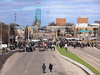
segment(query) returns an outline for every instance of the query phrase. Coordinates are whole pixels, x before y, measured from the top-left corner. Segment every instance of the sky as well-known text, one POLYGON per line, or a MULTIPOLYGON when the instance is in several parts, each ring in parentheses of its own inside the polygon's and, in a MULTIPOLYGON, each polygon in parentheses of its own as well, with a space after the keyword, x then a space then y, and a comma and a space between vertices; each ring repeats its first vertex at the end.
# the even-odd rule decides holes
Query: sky
POLYGON ((77 22, 77 18, 82 15, 86 15, 87 16, 89 21, 88 23, 94 23, 94 21, 100 21, 100 0, 0 0, 0 22, 3 22, 7 24, 12 23, 14 23, 15 21, 15 14, 16 12, 16 23, 22 26, 30 25, 28 26, 32 25, 35 20, 35 8, 36 10, 35 5, 35 3, 40 3, 41 7, 41 25, 42 27, 47 25, 52 22, 55 22, 56 24, 56 18, 62 18, 60 17, 66 18, 66 22, 74 23, 75 26, 77 22), (49 13, 46 12, 49 11, 49 13))

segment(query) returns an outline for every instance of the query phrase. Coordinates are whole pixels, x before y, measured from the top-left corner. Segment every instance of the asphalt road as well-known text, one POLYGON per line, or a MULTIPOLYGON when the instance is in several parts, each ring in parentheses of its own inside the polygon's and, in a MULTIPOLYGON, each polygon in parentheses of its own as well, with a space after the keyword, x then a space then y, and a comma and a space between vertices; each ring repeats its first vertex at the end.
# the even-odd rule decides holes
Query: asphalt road
POLYGON ((47 51, 39 52, 39 51, 38 47, 35 52, 18 52, 9 58, 6 62, 2 71, 1 75, 87 75, 82 69, 68 61, 58 56, 55 51, 51 51, 50 49, 47 51), (46 73, 42 73, 42 66, 44 62, 46 65, 46 73), (50 63, 53 64, 53 73, 50 73, 49 68, 48 70, 49 66, 50 63))
POLYGON ((69 50, 75 54, 80 57, 84 60, 88 62, 89 64, 93 66, 100 71, 100 51, 94 50, 96 49, 86 48, 83 49, 77 48, 74 49, 73 47, 68 47, 68 51, 69 50))
POLYGON ((50 75, 68 75, 62 64, 58 58, 56 56, 54 52, 55 51, 52 51, 48 50, 50 51, 39 52, 39 51, 37 48, 35 52, 22 52, 22 56, 14 63, 14 65, 7 70, 4 75, 45 75, 45 74, 50 75), (46 73, 44 74, 42 72, 42 64, 45 63, 46 65, 46 73), (49 64, 50 63, 54 65, 53 68, 53 73, 50 73, 49 68, 48 70, 49 64))

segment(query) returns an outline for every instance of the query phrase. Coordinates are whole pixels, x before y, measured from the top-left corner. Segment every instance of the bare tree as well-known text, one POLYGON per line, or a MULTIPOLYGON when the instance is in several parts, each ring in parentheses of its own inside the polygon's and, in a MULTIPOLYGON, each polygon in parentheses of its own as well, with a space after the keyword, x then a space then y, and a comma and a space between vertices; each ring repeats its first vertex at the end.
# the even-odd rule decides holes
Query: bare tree
MULTIPOLYGON (((6 24, 2 23, 2 42, 3 44, 7 44, 8 42, 8 26, 6 24)), ((0 23, 0 35, 1 33, 1 21, 0 23)), ((0 38, 1 38, 1 37, 0 36, 0 38)))

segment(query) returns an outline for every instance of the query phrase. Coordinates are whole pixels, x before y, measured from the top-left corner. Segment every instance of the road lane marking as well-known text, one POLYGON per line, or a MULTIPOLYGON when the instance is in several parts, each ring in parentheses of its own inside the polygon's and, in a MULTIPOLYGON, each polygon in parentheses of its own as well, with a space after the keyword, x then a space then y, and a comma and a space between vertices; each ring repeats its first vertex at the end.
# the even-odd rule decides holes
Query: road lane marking
MULTIPOLYGON (((89 56, 99 61, 100 61, 100 59, 97 58, 92 56, 93 55, 88 54, 78 50, 79 49, 74 49, 77 50, 79 52, 80 52, 87 55, 88 56, 89 56)), ((71 48, 70 48, 71 50, 73 49, 71 48)))
MULTIPOLYGON (((83 58, 82 58, 78 55, 71 51, 73 53, 86 62, 92 66, 100 72, 100 70, 91 64, 83 58)), ((89 55, 88 56, 92 57, 94 56, 89 55)), ((70 48, 71 50, 73 49, 71 48, 70 48)), ((83 54, 85 54, 84 52, 83 54)), ((98 58, 96 58, 96 59, 97 59, 98 58)), ((99 59, 99 61, 100 61, 100 60, 99 59)), ((95 58, 95 57, 94 57, 94 58, 95 58)))
POLYGON ((3 75, 5 75, 6 72, 16 63, 19 59, 20 58, 23 56, 21 55, 10 67, 5 71, 3 75))
POLYGON ((27 67, 25 68, 25 74, 27 72, 27 68, 29 68, 29 66, 31 62, 34 55, 31 56, 33 57, 31 57, 29 62, 28 63, 27 67))

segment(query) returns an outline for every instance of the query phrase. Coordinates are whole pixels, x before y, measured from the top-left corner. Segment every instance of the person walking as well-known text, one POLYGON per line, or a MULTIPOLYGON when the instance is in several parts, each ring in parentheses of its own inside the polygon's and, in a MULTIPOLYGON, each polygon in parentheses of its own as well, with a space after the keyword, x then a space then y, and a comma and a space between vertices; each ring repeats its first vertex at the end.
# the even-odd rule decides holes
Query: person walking
POLYGON ((53 66, 50 62, 49 66, 50 72, 52 72, 53 66))
POLYGON ((43 73, 47 73, 45 71, 46 67, 44 62, 42 66, 43 72, 43 73))
POLYGON ((35 47, 33 47, 33 51, 35 52, 35 47))

